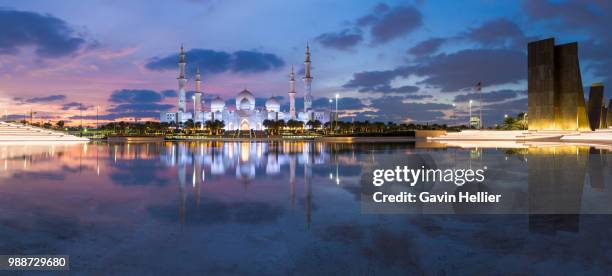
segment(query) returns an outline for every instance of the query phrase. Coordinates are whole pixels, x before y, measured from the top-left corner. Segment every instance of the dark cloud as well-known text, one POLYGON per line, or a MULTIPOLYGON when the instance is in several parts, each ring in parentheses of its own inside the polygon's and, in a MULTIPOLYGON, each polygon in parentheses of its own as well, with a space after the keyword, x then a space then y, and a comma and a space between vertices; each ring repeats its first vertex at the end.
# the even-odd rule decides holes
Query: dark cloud
MULTIPOLYGON (((217 74, 226 72, 239 73, 256 73, 279 69, 283 67, 285 63, 281 58, 274 54, 268 53, 264 53, 257 51, 238 51, 231 53, 206 49, 192 49, 185 53, 187 63, 194 66, 187 66, 192 75, 195 71, 196 65, 200 65, 200 69, 203 75, 212 74, 217 74)), ((176 70, 180 54, 176 53, 168 56, 152 58, 145 66, 150 70, 176 70)))
POLYGON ((43 58, 53 58, 66 56, 74 53, 87 42, 83 38, 74 32, 65 21, 47 14, 43 15, 38 13, 12 10, 0 8, 0 43, 0 54, 16 54, 20 47, 29 46, 34 46, 36 55, 43 58))
POLYGON ((162 98, 163 97, 165 97, 169 98, 174 97, 178 97, 178 94, 176 90, 163 90, 165 91, 161 91, 162 98))
POLYGON ((38 97, 28 98, 26 99, 17 97, 13 99, 21 104, 28 103, 42 103, 58 101, 62 101, 68 98, 64 95, 58 94, 57 95, 53 95, 42 97, 38 97))
POLYGON ((137 90, 129 89, 124 89, 120 90, 113 91, 108 101, 114 103, 154 103, 162 101, 162 94, 155 91, 144 89, 137 90))
POLYGON ((438 88, 445 92, 453 92, 473 88, 480 80, 486 86, 503 84, 516 83, 526 78, 526 53, 502 49, 470 49, 448 54, 444 53, 430 57, 416 65, 402 66, 389 70, 356 72, 352 79, 342 86, 348 89, 357 89, 361 92, 406 93, 418 92, 418 88, 414 86, 407 86, 395 88, 390 87, 391 82, 397 78, 404 78, 414 74, 425 78, 418 83, 438 88))
POLYGON ((358 30, 354 30, 346 29, 339 32, 332 32, 324 33, 316 37, 315 40, 325 47, 332 48, 339 50, 347 50, 351 49, 363 40, 362 33, 358 30))
POLYGON ((441 88, 443 92, 451 92, 474 87, 480 80, 486 85, 493 85, 513 83, 526 79, 527 59, 526 54, 522 52, 502 49, 470 49, 448 54, 441 54, 431 57, 430 61, 414 66, 395 69, 396 74, 405 76, 412 74, 425 77, 421 83, 441 88))
POLYGON ((362 33, 369 29, 372 44, 384 44, 412 32, 423 25, 422 15, 414 6, 401 6, 391 7, 383 3, 379 3, 367 14, 355 20, 351 27, 338 32, 329 32, 319 35, 315 40, 324 46, 341 50, 348 50, 360 43, 364 38, 362 33))
POLYGON ((486 103, 497 102, 517 98, 515 97, 526 95, 526 91, 523 90, 521 91, 505 89, 506 90, 502 90, 487 92, 483 92, 481 96, 480 93, 474 92, 466 94, 463 94, 455 96, 454 102, 467 102, 471 99, 472 100, 479 100, 482 95, 482 101, 486 103))
POLYGON ((476 42, 486 47, 503 46, 522 47, 522 50, 526 48, 528 38, 526 38, 523 32, 517 24, 505 18, 499 18, 484 22, 481 26, 470 29, 461 36, 467 39, 476 42))
POLYGON ((387 10, 371 24, 371 33, 374 44, 385 43, 409 33, 415 30, 423 24, 421 14, 417 9, 412 6, 399 6, 387 10))
POLYGON ((400 75, 396 70, 385 70, 381 71, 368 71, 356 73, 353 75, 353 79, 343 85, 344 88, 351 89, 356 89, 360 92, 370 93, 370 92, 393 93, 413 93, 419 90, 417 86, 406 85, 398 87, 391 87, 391 81, 400 75))
POLYGON ((70 102, 68 103, 63 104, 61 109, 65 111, 68 110, 87 110, 94 107, 91 105, 84 104, 80 102, 70 102))
MULTIPOLYGON (((161 112, 172 110, 176 105, 160 103, 167 95, 173 95, 170 89, 161 92, 145 89, 120 89, 112 92, 108 100, 111 104, 106 110, 107 113, 99 115, 98 118, 104 120, 112 120, 120 118, 159 118, 161 112)), ((83 116, 72 116, 71 119, 96 119, 96 115, 85 115, 83 116)), ((77 105, 78 103, 69 103, 69 107, 78 109, 77 105)))
POLYGON ((371 13, 366 15, 362 17, 357 20, 356 25, 362 27, 369 26, 375 23, 379 20, 379 16, 384 13, 385 13, 390 10, 390 8, 387 4, 381 3, 379 3, 373 8, 371 13))
POLYGON ((427 56, 432 54, 436 52, 447 40, 446 38, 431 38, 429 39, 421 42, 416 45, 408 50, 408 53, 414 56, 420 57, 423 56, 427 56))
POLYGON ((431 95, 421 94, 419 95, 403 95, 402 97, 406 99, 417 100, 419 100, 433 98, 433 96, 431 95))
POLYGON ((372 106, 379 111, 371 112, 363 112, 357 116, 358 120, 391 121, 400 122, 409 119, 418 122, 422 122, 431 121, 444 116, 443 110, 447 110, 452 108, 452 105, 439 103, 424 103, 404 102, 406 98, 398 96, 390 96, 371 100, 372 106))

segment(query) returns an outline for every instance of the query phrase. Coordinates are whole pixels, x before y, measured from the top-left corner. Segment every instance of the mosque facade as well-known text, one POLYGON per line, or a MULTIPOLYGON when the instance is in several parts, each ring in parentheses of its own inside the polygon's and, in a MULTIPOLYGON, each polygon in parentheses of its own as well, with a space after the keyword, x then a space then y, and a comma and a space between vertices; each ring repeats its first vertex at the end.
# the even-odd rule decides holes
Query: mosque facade
POLYGON ((250 130, 265 130, 264 120, 294 120, 301 121, 305 124, 309 121, 319 120, 322 124, 330 121, 331 111, 312 109, 312 83, 310 49, 307 45, 305 54, 303 84, 304 82, 304 111, 297 112, 295 105, 295 100, 297 93, 295 75, 293 65, 289 77, 289 110, 281 110, 281 104, 274 96, 267 99, 264 106, 256 106, 255 95, 246 88, 236 96, 234 105, 227 105, 225 100, 218 96, 208 103, 204 103, 199 65, 196 70, 195 81, 195 92, 192 98, 193 108, 189 112, 186 96, 187 79, 185 75, 186 69, 185 53, 181 45, 179 58, 178 93, 178 104, 176 112, 161 112, 160 117, 160 122, 181 124, 191 119, 196 123, 203 123, 210 120, 218 120, 224 122, 224 130, 239 130, 243 131, 250 130))

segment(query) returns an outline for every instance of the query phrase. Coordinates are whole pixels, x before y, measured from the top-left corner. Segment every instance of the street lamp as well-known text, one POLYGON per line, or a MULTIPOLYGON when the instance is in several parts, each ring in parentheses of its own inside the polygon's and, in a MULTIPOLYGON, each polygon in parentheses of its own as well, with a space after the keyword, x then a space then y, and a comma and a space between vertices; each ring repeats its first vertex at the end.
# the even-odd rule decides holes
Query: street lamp
POLYGON ((96 105, 96 130, 100 129, 99 128, 99 105, 96 105))
POLYGON ((338 114, 338 105, 339 95, 337 92, 335 95, 335 106, 336 104, 335 109, 336 107, 335 116, 335 125, 337 128, 337 122, 339 117, 338 114))

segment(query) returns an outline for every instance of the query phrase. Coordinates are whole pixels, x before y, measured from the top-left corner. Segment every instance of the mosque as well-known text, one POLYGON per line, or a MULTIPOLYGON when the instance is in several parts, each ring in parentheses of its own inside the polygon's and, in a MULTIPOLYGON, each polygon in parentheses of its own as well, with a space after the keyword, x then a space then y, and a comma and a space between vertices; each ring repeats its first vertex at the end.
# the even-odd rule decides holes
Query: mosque
POLYGON ((296 120, 301 121, 305 124, 311 120, 318 120, 323 124, 330 121, 330 111, 316 110, 312 108, 313 98, 311 88, 312 83, 310 49, 307 44, 304 63, 305 69, 303 79, 305 92, 304 99, 304 108, 303 112, 297 112, 295 106, 296 89, 294 69, 292 65, 289 82, 290 88, 288 93, 290 106, 288 111, 282 111, 280 102, 274 97, 268 98, 263 107, 257 107, 255 103, 255 95, 246 89, 236 95, 234 106, 227 106, 225 101, 218 96, 210 102, 208 111, 203 109, 202 95, 201 78, 198 66, 196 70, 195 81, 195 92, 192 98, 194 104, 193 113, 187 111, 186 87, 187 80, 185 76, 186 66, 184 49, 181 45, 179 58, 178 95, 178 108, 176 112, 161 112, 159 121, 168 123, 172 122, 183 123, 191 119, 195 122, 203 123, 210 120, 219 120, 225 123, 224 130, 264 130, 263 120, 296 120))

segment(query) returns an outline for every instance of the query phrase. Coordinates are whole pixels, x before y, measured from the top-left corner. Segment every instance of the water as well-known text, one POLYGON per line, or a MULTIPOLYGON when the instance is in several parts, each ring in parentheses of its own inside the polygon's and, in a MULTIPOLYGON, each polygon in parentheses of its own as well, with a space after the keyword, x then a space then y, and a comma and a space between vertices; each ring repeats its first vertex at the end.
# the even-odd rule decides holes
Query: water
MULTIPOLYGON (((502 274, 525 273, 548 274, 554 272, 604 274, 612 270, 612 217, 605 202, 611 202, 611 156, 608 150, 590 146, 542 145, 527 148, 523 145, 502 145, 508 148, 460 148, 428 143, 356 144, 336 144, 293 142, 263 143, 204 142, 182 143, 163 143, 0 146, 0 254, 69 254, 72 272, 104 274, 266 274, 386 274, 390 273, 449 274, 502 274), (423 208, 400 214, 362 214, 362 196, 370 193, 361 187, 369 182, 367 174, 373 169, 400 160, 415 161, 417 157, 429 167, 488 167, 488 184, 477 186, 480 190, 501 191, 512 198, 520 214, 506 215, 476 214, 488 210, 453 206, 445 215, 422 214, 423 208), (544 207, 556 214, 525 214, 542 207, 537 202, 554 202, 544 207)), ((429 191, 438 189, 434 184, 429 191)))

